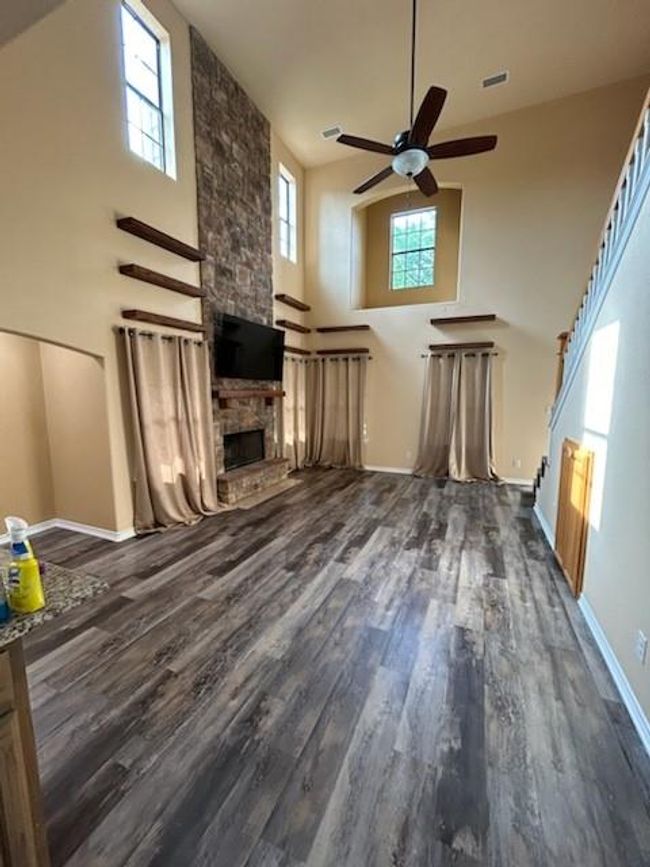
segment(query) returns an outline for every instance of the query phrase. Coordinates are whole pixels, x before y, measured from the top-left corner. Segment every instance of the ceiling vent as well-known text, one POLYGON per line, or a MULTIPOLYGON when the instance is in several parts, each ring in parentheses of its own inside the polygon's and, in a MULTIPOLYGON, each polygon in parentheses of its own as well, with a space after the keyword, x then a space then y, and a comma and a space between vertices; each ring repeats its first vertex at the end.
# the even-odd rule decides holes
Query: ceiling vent
POLYGON ((502 84, 507 82, 509 78, 509 74, 508 71, 501 71, 482 80, 482 88, 488 88, 502 84))
POLYGON ((333 138, 337 138, 342 133, 342 129, 339 125, 335 125, 322 131, 321 134, 322 138, 328 140, 333 138))

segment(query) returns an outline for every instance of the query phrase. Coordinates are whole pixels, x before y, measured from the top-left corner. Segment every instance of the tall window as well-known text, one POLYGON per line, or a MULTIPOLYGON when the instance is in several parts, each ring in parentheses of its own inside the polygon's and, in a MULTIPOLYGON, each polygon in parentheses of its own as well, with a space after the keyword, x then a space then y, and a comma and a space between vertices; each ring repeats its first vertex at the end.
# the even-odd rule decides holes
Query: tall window
POLYGON ((391 215, 390 285, 392 290, 398 290, 435 285, 435 260, 437 212, 435 207, 406 212, 391 215))
POLYGON ((136 0, 121 5, 122 36, 128 141, 131 151, 174 178, 175 174, 173 139, 173 121, 171 115, 171 66, 168 36, 145 7, 136 0))
POLYGON ((296 183, 295 179, 284 166, 280 165, 279 170, 279 238, 280 254, 294 263, 297 261, 297 219, 296 196, 296 183))

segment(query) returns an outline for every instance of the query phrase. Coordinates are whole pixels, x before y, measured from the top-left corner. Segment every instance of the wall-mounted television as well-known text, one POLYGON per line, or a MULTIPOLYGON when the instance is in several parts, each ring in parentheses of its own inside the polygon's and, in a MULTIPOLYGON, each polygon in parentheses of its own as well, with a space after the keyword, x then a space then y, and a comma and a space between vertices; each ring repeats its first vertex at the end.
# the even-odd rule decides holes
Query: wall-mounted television
POLYGON ((282 381, 284 345, 284 331, 256 323, 224 313, 215 313, 214 325, 215 349, 214 353, 215 373, 217 377, 277 381, 282 381))

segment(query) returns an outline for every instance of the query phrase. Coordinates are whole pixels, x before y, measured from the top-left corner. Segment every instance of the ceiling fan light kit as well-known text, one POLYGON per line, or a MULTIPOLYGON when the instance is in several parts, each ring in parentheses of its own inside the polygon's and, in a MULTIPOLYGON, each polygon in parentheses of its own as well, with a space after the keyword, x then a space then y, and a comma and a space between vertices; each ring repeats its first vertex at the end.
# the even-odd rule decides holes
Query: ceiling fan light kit
POLYGON ((404 177, 413 177, 419 175, 425 168, 429 160, 429 156, 425 150, 418 148, 409 148, 395 155, 392 161, 392 168, 395 173, 404 177))
POLYGON ((411 52, 410 123, 409 129, 398 134, 392 146, 383 143, 343 133, 336 138, 339 143, 358 149, 392 156, 392 163, 367 180, 354 190, 355 195, 363 193, 394 174, 413 179, 421 192, 426 196, 431 196, 438 192, 438 183, 428 167, 429 160, 467 156, 493 150, 497 143, 497 137, 492 135, 474 137, 445 142, 429 146, 429 139, 441 113, 447 96, 446 89, 433 86, 429 88, 414 118, 415 68, 417 0, 413 0, 411 52))

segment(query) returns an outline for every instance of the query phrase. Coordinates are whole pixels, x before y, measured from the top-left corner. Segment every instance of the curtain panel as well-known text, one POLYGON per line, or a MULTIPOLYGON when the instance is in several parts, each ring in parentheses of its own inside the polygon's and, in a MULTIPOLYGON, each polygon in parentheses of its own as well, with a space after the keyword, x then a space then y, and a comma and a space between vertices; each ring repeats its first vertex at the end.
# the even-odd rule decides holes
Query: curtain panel
POLYGON ((283 388, 285 395, 283 402, 282 423, 282 431, 283 455, 290 461, 290 470, 301 469, 305 466, 307 426, 306 387, 308 362, 304 360, 285 357, 283 372, 283 388))
POLYGON ((124 339, 132 424, 135 513, 135 532, 142 533, 178 525, 190 525, 219 510, 217 494, 215 451, 207 344, 184 338, 145 333, 130 329, 124 331, 124 339))
POLYGON ((360 356, 337 356, 311 359, 307 362, 306 397, 307 441, 305 465, 310 466, 316 465, 361 468, 363 464, 362 452, 364 428, 367 358, 360 356))
POLYGON ((429 476, 464 481, 498 479, 494 468, 492 418, 492 371, 493 355, 486 353, 458 353, 430 355, 427 362, 421 419, 418 455, 414 472, 420 476, 429 476))

